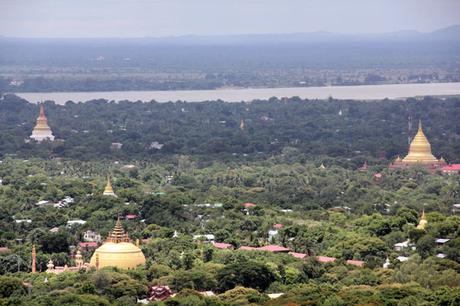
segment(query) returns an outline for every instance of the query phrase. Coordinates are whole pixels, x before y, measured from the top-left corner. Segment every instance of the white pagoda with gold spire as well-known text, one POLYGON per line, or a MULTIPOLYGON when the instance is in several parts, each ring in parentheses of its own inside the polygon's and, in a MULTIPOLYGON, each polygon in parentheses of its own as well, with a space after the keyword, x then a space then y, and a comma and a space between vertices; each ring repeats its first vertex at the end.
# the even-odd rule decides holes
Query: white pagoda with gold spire
POLYGON ((54 141, 54 136, 49 126, 48 125, 43 103, 40 106, 40 111, 39 116, 37 119, 36 125, 33 130, 31 135, 30 138, 35 140, 39 142, 46 140, 50 141, 54 141))
POLYGON ((113 189, 111 181, 110 176, 107 176, 107 183, 104 190, 103 195, 106 196, 110 196, 117 197, 113 190, 113 189))

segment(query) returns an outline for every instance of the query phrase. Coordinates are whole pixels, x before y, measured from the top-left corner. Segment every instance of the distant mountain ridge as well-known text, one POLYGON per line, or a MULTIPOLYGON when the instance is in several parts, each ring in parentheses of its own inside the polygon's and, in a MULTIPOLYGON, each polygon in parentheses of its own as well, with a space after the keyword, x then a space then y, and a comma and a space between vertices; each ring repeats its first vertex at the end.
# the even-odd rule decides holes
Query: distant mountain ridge
POLYGON ((201 45, 214 44, 218 45, 235 44, 260 44, 283 43, 299 43, 354 42, 368 42, 377 41, 399 42, 408 41, 412 42, 437 41, 445 41, 460 42, 460 25, 453 25, 448 27, 429 32, 422 32, 415 30, 403 30, 394 32, 384 33, 345 34, 323 31, 319 31, 306 33, 260 34, 228 35, 217 36, 191 35, 167 37, 124 38, 28 38, 0 37, 0 42, 9 40, 18 41, 57 42, 61 41, 70 42, 95 42, 108 43, 113 42, 149 44, 192 44, 201 45))

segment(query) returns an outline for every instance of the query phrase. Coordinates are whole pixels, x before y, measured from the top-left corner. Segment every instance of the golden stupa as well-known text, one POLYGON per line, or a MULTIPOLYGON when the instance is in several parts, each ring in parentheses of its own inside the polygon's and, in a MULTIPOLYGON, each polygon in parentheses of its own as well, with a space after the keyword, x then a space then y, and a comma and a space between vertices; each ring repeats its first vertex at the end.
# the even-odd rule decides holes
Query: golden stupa
POLYGON ((422 213, 419 223, 416 228, 422 230, 424 230, 427 224, 427 222, 424 210, 423 209, 422 213))
POLYGON ((116 195, 113 190, 113 188, 111 182, 110 176, 108 176, 107 179, 107 183, 103 192, 103 195, 108 196, 112 196, 116 197, 116 195))
POLYGON ((31 135, 30 138, 35 140, 39 142, 46 140, 52 141, 54 140, 54 136, 49 126, 48 125, 43 103, 40 106, 40 111, 39 116, 37 119, 36 125, 33 130, 31 135))
POLYGON ((130 242, 128 235, 124 230, 122 226, 119 217, 113 230, 109 235, 107 239, 103 244, 103 245, 96 249, 90 260, 90 266, 96 267, 97 269, 110 266, 126 269, 130 269, 145 264, 145 257, 141 249, 137 246, 130 242))
POLYGON ((432 153, 430 144, 422 129, 422 124, 419 120, 419 125, 417 133, 411 142, 409 147, 409 151, 406 157, 402 159, 398 156, 398 158, 391 164, 390 168, 405 168, 409 167, 413 165, 418 165, 426 167, 432 169, 436 169, 446 165, 446 161, 442 158, 438 160, 432 153))

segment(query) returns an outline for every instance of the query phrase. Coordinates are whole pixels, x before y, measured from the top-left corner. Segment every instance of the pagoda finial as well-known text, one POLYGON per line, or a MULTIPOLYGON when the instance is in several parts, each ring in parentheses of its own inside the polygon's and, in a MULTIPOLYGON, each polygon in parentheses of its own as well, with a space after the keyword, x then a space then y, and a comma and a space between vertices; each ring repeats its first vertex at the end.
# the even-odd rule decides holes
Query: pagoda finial
POLYGON ((40 103, 40 108, 39 117, 43 118, 46 117, 45 112, 44 104, 42 103, 40 103))
POLYGON ((418 131, 422 131, 423 133, 422 125, 422 121, 423 120, 419 119, 418 131))
POLYGON ((129 237, 127 233, 126 234, 121 223, 120 216, 121 215, 118 215, 117 220, 115 226, 113 230, 109 235, 107 239, 107 242, 119 243, 122 242, 129 242, 129 237))

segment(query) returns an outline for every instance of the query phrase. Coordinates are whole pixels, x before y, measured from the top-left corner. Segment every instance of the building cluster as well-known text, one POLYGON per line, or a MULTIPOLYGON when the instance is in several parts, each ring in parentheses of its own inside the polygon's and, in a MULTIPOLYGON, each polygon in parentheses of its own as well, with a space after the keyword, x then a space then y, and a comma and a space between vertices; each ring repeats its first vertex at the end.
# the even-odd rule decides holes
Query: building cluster
MULTIPOLYGON (((83 269, 86 270, 94 267, 97 269, 110 266, 126 269, 132 269, 140 265, 144 265, 146 260, 144 255, 139 246, 139 242, 137 240, 136 245, 132 243, 128 235, 124 230, 121 224, 120 218, 118 218, 114 228, 105 241, 100 247, 96 248, 89 263, 84 262, 80 249, 77 250, 75 257, 75 266, 55 266, 52 260, 48 261, 46 273, 58 274, 65 271, 78 271, 83 269)), ((36 254, 35 245, 32 248, 32 273, 36 273, 36 254)), ((87 238, 97 240, 101 236, 89 232, 87 238)), ((87 242, 88 243, 92 243, 97 246, 97 241, 87 242)), ((79 248, 84 248, 81 243, 79 248)))

